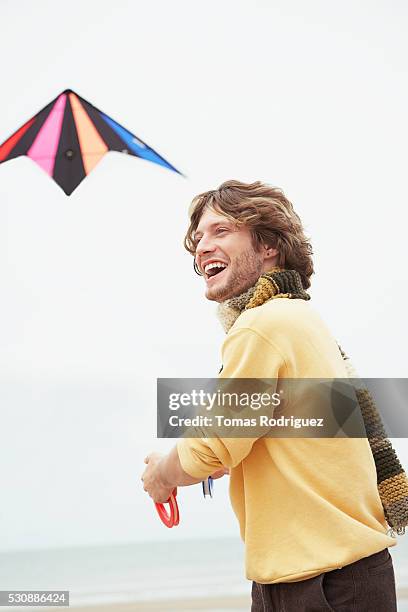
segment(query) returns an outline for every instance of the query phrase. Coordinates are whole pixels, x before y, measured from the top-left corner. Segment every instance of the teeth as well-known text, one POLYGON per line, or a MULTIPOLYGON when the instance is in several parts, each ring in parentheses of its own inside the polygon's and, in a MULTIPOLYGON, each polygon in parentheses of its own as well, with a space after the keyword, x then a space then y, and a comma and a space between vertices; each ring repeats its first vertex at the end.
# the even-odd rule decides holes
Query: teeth
POLYGON ((226 264, 219 262, 213 262, 215 263, 211 263, 205 266, 205 270, 204 268, 205 273, 208 273, 209 270, 213 268, 225 268, 227 267, 226 264))

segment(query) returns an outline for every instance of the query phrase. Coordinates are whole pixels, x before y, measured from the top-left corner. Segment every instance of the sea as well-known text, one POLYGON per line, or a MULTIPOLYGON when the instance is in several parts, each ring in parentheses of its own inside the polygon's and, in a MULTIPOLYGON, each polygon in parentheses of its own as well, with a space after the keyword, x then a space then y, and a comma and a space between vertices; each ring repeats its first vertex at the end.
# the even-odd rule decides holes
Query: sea
MULTIPOLYGON (((70 607, 140 602, 155 602, 186 599, 241 597, 249 595, 251 584, 244 578, 244 562, 243 545, 238 539, 218 538, 213 540, 195 540, 129 543, 123 544, 7 552, 0 553, 0 590, 70 590, 70 607)), ((398 588, 408 588, 408 536, 398 537, 398 545, 391 549, 398 588)), ((408 612, 408 600, 400 599, 398 611, 408 612)), ((44 610, 48 608, 35 607, 17 609, 44 610)), ((242 612, 243 607, 238 607, 235 612, 242 612)), ((229 607, 229 612, 234 612, 233 608, 229 607)), ((14 610, 18 608, 3 608, 14 610)))
POLYGON ((0 553, 0 590, 70 590, 70 607, 113 603, 160 601, 246 595, 250 592, 250 583, 244 577, 244 563, 243 546, 238 539, 219 538, 212 540, 195 540, 130 543, 114 545, 36 550, 0 553))

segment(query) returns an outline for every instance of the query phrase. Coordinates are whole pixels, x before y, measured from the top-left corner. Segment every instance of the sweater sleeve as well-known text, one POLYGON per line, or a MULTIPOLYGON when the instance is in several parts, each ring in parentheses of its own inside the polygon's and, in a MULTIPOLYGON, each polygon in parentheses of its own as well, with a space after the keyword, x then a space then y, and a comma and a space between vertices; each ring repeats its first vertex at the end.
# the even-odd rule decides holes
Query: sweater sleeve
MULTIPOLYGON (((279 379, 285 365, 285 361, 278 348, 259 333, 249 328, 239 328, 229 333, 222 348, 223 367, 219 378, 225 379, 232 378, 254 378, 279 379)), ((177 446, 181 466, 185 472, 195 478, 200 478, 204 479, 223 466, 233 468, 243 461, 258 438, 226 438, 213 437, 209 438, 187 438, 179 440, 177 446)))

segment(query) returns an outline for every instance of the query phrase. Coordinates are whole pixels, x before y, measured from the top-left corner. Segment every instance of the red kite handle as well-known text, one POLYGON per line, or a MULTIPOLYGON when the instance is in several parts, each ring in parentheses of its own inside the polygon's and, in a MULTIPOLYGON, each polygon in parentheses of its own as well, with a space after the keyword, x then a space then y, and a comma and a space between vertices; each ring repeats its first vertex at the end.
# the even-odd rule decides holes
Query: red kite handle
POLYGON ((171 528, 179 524, 179 511, 177 501, 176 499, 177 491, 175 488, 173 492, 166 503, 168 503, 170 512, 167 511, 163 503, 155 503, 155 506, 160 518, 166 527, 171 528))

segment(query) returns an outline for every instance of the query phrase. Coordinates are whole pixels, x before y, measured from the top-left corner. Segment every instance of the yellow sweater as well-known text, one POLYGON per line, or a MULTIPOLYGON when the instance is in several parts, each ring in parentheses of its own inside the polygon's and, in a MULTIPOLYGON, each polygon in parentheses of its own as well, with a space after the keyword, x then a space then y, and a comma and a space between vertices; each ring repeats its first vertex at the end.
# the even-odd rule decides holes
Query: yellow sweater
MULTIPOLYGON (((182 469, 193 477, 204 479, 222 465, 230 468, 230 494, 232 506, 239 521, 241 536, 245 543, 247 578, 260 583, 296 582, 316 576, 324 572, 339 568, 396 544, 396 540, 388 535, 383 509, 377 488, 375 465, 368 440, 364 438, 262 438, 256 439, 228 438, 181 439, 177 446, 182 469)), ((344 363, 335 341, 319 316, 305 300, 279 298, 242 313, 229 331, 222 349, 223 368, 221 378, 347 378, 344 363)))

